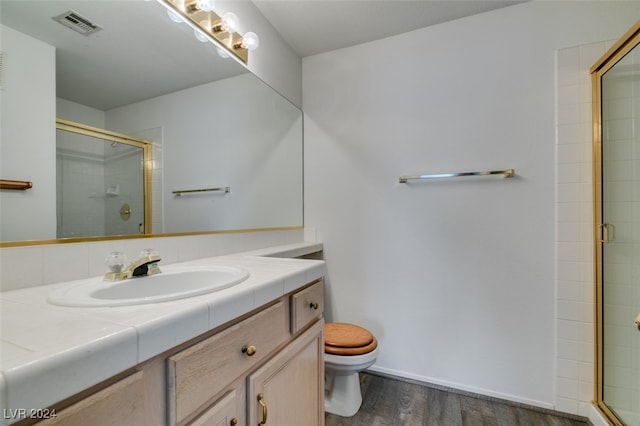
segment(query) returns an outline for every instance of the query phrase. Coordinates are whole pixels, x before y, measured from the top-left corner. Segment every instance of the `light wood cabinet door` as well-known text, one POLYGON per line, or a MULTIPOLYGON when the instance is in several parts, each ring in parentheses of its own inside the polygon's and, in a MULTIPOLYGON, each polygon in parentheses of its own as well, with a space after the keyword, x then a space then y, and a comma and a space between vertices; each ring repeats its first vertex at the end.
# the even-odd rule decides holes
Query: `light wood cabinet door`
POLYGON ((324 393, 323 328, 324 322, 320 320, 264 365, 249 376, 247 393, 248 413, 248 425, 303 425, 307 426, 324 425, 324 393))
POLYGON ((240 424, 241 415, 238 411, 239 404, 244 409, 244 402, 241 397, 243 396, 237 389, 233 389, 226 394, 223 398, 207 410, 190 424, 190 426, 239 426, 240 424))
POLYGON ((56 417, 38 422, 37 426, 55 426, 59 425, 70 426, 110 426, 114 425, 127 426, 137 426, 148 424, 146 413, 145 389, 143 372, 139 371, 112 385, 60 411, 56 417))

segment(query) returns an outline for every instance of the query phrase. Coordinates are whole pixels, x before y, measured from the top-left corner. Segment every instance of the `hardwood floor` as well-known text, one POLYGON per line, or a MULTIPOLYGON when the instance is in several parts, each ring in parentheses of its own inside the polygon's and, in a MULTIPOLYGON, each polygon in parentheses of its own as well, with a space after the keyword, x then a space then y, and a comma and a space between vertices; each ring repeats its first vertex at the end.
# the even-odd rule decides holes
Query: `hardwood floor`
POLYGON ((363 403, 358 413, 352 417, 345 418, 330 414, 325 414, 325 426, 414 426, 418 425, 435 426, 476 426, 481 425, 494 426, 588 426, 590 422, 553 414, 487 399, 474 397, 439 389, 362 372, 360 378, 363 396, 363 403))

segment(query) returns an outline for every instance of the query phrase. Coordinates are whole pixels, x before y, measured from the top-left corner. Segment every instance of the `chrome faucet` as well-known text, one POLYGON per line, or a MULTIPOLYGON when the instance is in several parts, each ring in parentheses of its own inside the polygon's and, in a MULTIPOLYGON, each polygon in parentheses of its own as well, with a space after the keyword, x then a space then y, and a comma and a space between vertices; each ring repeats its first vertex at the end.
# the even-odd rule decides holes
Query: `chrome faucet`
POLYGON ((146 249, 141 252, 141 256, 138 260, 132 261, 125 269, 126 257, 122 252, 114 252, 109 255, 105 262, 111 271, 105 274, 104 281, 119 281, 138 277, 142 277, 161 273, 158 263, 161 259, 159 255, 152 249, 146 249))

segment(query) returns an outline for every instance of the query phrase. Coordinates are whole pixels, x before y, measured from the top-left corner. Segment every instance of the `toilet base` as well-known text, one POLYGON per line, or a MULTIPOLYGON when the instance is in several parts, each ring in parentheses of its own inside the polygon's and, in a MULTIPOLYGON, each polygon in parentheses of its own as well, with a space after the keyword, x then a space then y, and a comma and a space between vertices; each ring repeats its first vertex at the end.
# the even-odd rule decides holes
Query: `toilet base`
POLYGON ((325 401, 325 411, 329 413, 344 417, 350 417, 356 414, 360 407, 362 402, 362 398, 358 371, 347 375, 331 375, 326 378, 325 401))

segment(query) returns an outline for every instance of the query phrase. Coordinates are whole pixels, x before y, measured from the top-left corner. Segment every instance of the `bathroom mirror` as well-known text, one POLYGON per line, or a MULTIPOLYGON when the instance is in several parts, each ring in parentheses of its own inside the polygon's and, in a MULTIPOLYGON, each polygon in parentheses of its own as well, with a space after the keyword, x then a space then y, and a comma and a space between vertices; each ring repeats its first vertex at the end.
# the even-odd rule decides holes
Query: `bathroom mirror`
POLYGON ((214 44, 198 42, 189 26, 171 22, 163 6, 154 1, 57 1, 1 0, 0 5, 2 62, 2 179, 33 180, 33 188, 25 191, 0 190, 0 201, 3 230, 0 244, 6 246, 36 243, 40 240, 60 240, 55 228, 56 189, 47 186, 55 177, 55 118, 69 120, 153 141, 151 167, 152 205, 151 234, 177 234, 252 229, 297 228, 302 226, 302 112, 233 59, 220 57, 214 44), (16 38, 31 40, 51 48, 52 90, 48 96, 33 80, 21 82, 15 66, 24 70, 31 66, 18 63, 26 50, 12 45, 16 38), (24 109, 31 115, 29 127, 45 126, 38 138, 28 137, 31 152, 39 153, 28 160, 16 154, 26 138, 12 131, 11 111, 18 111, 26 90, 38 107, 53 105, 50 115, 44 118, 34 109, 24 109), (95 24, 101 28, 87 36, 56 21, 58 15, 64 21, 90 28, 95 24), (209 188, 230 188, 226 191, 197 192, 209 188), (45 209, 39 206, 40 198, 44 199, 45 209), (42 231, 35 228, 34 223, 42 224, 42 231), (177 196, 175 191, 188 191, 177 196))

